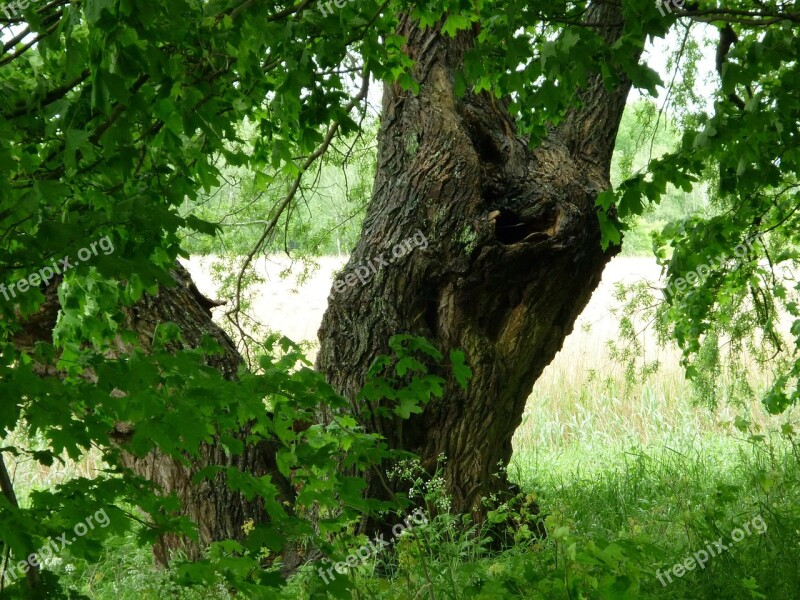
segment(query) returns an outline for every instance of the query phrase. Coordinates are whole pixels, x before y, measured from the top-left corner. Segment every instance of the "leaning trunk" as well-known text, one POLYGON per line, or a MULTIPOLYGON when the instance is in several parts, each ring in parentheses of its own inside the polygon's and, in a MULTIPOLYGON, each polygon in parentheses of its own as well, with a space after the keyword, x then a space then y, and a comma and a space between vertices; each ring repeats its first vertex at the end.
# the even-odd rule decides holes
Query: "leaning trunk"
MULTIPOLYGON (((630 84, 609 92, 597 76, 581 94, 581 105, 533 151, 518 135, 504 103, 484 93, 455 97, 455 75, 474 39, 470 31, 451 39, 435 30, 422 31, 406 17, 399 32, 408 38, 408 52, 416 62, 420 92, 416 96, 395 85, 385 86, 375 187, 359 242, 344 272, 354 272, 359 266, 378 265, 408 238, 427 239, 427 248, 417 248, 378 270, 365 285, 341 286, 333 293, 320 332, 318 367, 340 394, 355 398, 375 357, 388 351, 387 340, 396 333, 425 336, 441 349, 462 348, 475 375, 466 391, 449 379, 444 396, 407 422, 377 415, 372 405, 359 416, 368 430, 384 435, 392 447, 418 453, 425 468, 433 472, 440 454, 446 457, 444 477, 456 511, 481 515, 481 498, 508 488, 502 472, 512 456, 512 438, 534 383, 556 354, 600 281, 604 267, 618 248, 602 251, 595 199, 609 184, 610 157, 630 84)), ((621 12, 616 2, 593 6, 586 20, 600 24, 608 40, 621 33, 621 12)), ((385 482, 372 479, 369 494, 384 495, 385 482)))
MULTIPOLYGON (((271 441, 264 441, 255 446, 247 441, 249 431, 243 430, 235 436, 244 444, 244 453, 232 456, 220 443, 203 443, 198 456, 187 465, 155 451, 139 459, 129 453, 124 454, 126 466, 152 482, 162 493, 175 495, 181 499, 182 513, 197 525, 199 537, 197 543, 176 535, 162 536, 154 550, 157 562, 166 566, 171 550, 181 549, 190 560, 198 560, 211 542, 225 540, 243 540, 247 523, 266 523, 268 517, 263 501, 257 497, 250 500, 229 488, 224 473, 198 484, 192 481, 195 474, 208 466, 232 467, 255 477, 269 475, 281 493, 281 501, 290 501, 294 496, 294 490, 278 469, 276 461, 277 444, 271 441)), ((181 329, 184 348, 198 348, 205 336, 210 336, 224 349, 223 354, 208 358, 209 365, 215 367, 227 378, 234 378, 243 360, 229 336, 213 322, 210 307, 215 304, 200 294, 187 271, 178 265, 172 274, 178 284, 173 288, 162 288, 157 296, 146 296, 126 313, 128 329, 138 332, 142 348, 152 345, 152 333, 159 324, 169 322, 176 324, 181 329)), ((126 435, 121 435, 117 441, 123 441, 126 435)))

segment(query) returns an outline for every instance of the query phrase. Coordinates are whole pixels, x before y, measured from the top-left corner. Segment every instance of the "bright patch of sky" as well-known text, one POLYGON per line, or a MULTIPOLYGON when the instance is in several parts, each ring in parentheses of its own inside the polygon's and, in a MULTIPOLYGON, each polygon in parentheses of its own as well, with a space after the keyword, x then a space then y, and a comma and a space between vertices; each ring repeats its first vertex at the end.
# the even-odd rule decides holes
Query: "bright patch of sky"
MULTIPOLYGON (((702 23, 693 23, 690 32, 691 38, 701 47, 702 57, 697 63, 698 72, 696 80, 697 84, 694 90, 698 97, 704 100, 705 104, 689 107, 694 110, 703 110, 710 111, 713 104, 714 91, 718 86, 718 78, 715 66, 715 46, 717 34, 715 27, 702 23)), ((686 29, 679 24, 671 29, 668 35, 664 38, 658 38, 647 45, 642 61, 661 75, 665 87, 660 88, 659 96, 656 100, 658 106, 662 107, 666 101, 671 105, 671 100, 666 93, 674 77, 676 82, 680 80, 681 73, 676 74, 675 59, 686 33, 686 29)), ((644 97, 638 90, 633 90, 629 98, 629 103, 644 97)))

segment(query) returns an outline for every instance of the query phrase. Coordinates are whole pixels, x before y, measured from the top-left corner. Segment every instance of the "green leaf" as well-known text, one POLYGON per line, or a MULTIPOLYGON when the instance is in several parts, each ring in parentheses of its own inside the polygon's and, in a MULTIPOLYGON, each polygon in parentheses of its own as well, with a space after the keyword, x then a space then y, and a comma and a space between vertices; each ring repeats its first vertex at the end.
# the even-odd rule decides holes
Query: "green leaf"
POLYGON ((470 20, 467 16, 455 14, 449 14, 442 28, 442 33, 454 38, 458 31, 470 28, 471 24, 470 20))

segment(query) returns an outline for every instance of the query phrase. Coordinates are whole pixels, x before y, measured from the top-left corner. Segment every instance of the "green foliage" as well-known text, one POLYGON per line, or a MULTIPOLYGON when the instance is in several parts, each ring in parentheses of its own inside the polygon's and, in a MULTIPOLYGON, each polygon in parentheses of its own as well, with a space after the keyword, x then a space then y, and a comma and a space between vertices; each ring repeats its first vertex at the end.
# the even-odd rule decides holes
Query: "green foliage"
MULTIPOLYGON (((490 526, 478 526, 466 517, 449 514, 440 473, 428 474, 413 461, 398 462, 392 474, 414 484, 414 501, 424 500, 431 522, 396 544, 397 553, 382 552, 355 571, 348 590, 325 586, 316 569, 329 563, 312 562, 279 593, 288 600, 329 597, 410 599, 432 589, 436 598, 616 598, 615 582, 626 589, 636 581, 637 598, 687 600, 775 598, 791 598, 798 586, 798 516, 800 465, 796 434, 787 419, 783 434, 771 433, 741 419, 730 436, 714 424, 717 419, 691 404, 662 372, 654 375, 665 389, 643 390, 641 397, 625 395, 611 385, 586 374, 576 377, 574 355, 562 359, 566 382, 583 384, 585 396, 575 395, 558 379, 548 389, 538 388, 515 446, 515 458, 509 471, 526 493, 497 507, 490 515, 490 526), (655 576, 704 546, 704 542, 725 535, 760 513, 766 520, 767 534, 748 537, 727 553, 711 560, 705 569, 688 573, 665 588, 655 576), (552 539, 541 540, 535 533, 536 516, 529 512, 530 500, 539 504, 552 539), (637 444, 636 417, 648 427, 640 437, 656 441, 647 445, 637 444), (566 421, 557 424, 551 410, 563 410, 566 421), (502 552, 489 539, 510 544, 502 552), (652 399, 661 393, 670 397, 652 399)), ((103 541, 103 555, 92 563, 68 556, 52 569, 70 586, 93 598, 230 598, 223 586, 180 588, 164 572, 153 571, 148 550, 135 544, 135 538, 114 536, 103 541)), ((364 541, 345 532, 331 540, 332 557, 344 557, 364 541)))
MULTIPOLYGON (((116 423, 126 423, 134 433, 126 449, 141 458, 155 449, 184 463, 201 453, 203 444, 219 440, 230 454, 241 454, 245 448, 238 432, 248 428, 247 444, 276 440, 275 460, 280 473, 298 493, 291 507, 285 506, 273 477, 260 477, 228 467, 210 466, 195 475, 195 484, 224 472, 228 486, 249 498, 262 497, 271 520, 253 525, 243 543, 221 542, 213 545, 206 560, 180 566, 177 579, 183 584, 224 586, 259 596, 284 582, 278 571, 259 568, 264 556, 279 555, 290 542, 311 548, 331 548, 326 536, 344 531, 363 514, 397 507, 396 500, 384 502, 363 498, 361 473, 395 456, 375 434, 366 434, 351 416, 339 413, 350 404, 335 393, 289 340, 272 338, 263 345, 259 373, 240 372, 237 380, 228 380, 216 369, 204 365, 204 358, 221 350, 208 340, 201 349, 170 352, 156 345, 148 355, 135 350, 113 361, 88 348, 80 351, 80 363, 93 369, 96 381, 82 377, 83 371, 60 378, 36 378, 34 363, 20 358, 0 382, 7 398, 24 384, 26 397, 16 408, 31 434, 42 433, 49 449, 43 452, 27 451, 24 442, 2 449, 11 454, 27 453, 44 464, 67 457, 78 461, 93 447, 100 449, 107 468, 95 478, 79 477, 51 489, 31 493, 28 505, 16 509, 1 497, 3 527, 0 531, 0 550, 23 558, 100 507, 129 503, 142 509, 136 518, 126 511, 112 511, 112 527, 69 547, 70 556, 92 562, 99 556, 100 542, 112 533, 131 531, 137 521, 145 526, 135 528, 140 542, 149 544, 166 531, 193 533, 194 524, 170 516, 177 507, 175 497, 159 497, 143 482, 123 469, 118 446, 109 443, 108 434, 116 423), (321 406, 335 416, 328 425, 314 424, 297 432, 294 423, 312 424, 321 406), (313 513, 317 527, 308 519, 313 513)), ((441 394, 442 378, 429 374, 416 355, 441 358, 441 354, 423 340, 401 335, 389 344, 398 351, 397 357, 380 357, 377 364, 396 364, 395 372, 409 383, 381 379, 376 372, 367 385, 372 389, 393 390, 408 413, 421 411, 418 406, 441 394)), ((49 597, 59 597, 55 587, 49 597)))
POLYGON ((710 390, 713 377, 704 382, 703 378, 715 371, 723 353, 741 354, 741 350, 752 348, 761 356, 780 356, 773 387, 762 398, 771 413, 781 413, 800 399, 800 363, 797 358, 798 288, 794 277, 798 255, 797 190, 800 160, 793 150, 800 132, 800 105, 797 100, 800 73, 794 57, 800 48, 795 24, 783 20, 768 28, 753 22, 736 26, 739 39, 727 57, 713 109, 685 113, 679 140, 672 151, 651 159, 646 169, 632 175, 598 199, 605 245, 619 242, 620 231, 646 211, 646 206, 664 202, 670 185, 690 192, 702 183, 710 191, 713 205, 706 210, 673 217, 653 238, 653 249, 665 273, 668 284, 656 316, 683 349, 686 374, 710 390), (747 249, 741 256, 737 249, 741 246, 747 249))
MULTIPOLYGON (((272 234, 264 244, 264 250, 271 253, 284 252, 300 258, 347 253, 354 247, 357 241, 375 173, 377 124, 365 122, 363 129, 349 139, 335 142, 321 159, 310 183, 299 190, 297 203, 290 206, 278 218, 272 234)), ((223 171, 223 184, 207 193, 201 192, 196 201, 186 201, 180 212, 219 226, 219 232, 214 236, 187 230, 183 247, 192 254, 211 254, 233 260, 248 253, 256 245, 267 223, 265 216, 272 217, 290 182, 288 177, 277 177, 258 186, 247 168, 226 165, 223 171)))
MULTIPOLYGON (((405 600, 421 597, 454 599, 528 599, 535 600, 581 598, 601 600, 667 598, 695 600, 726 598, 737 600, 792 597, 796 584, 798 471, 796 442, 790 437, 774 436, 752 444, 710 436, 701 444, 679 444, 675 447, 622 447, 615 444, 575 448, 566 455, 561 448, 546 448, 535 455, 520 453, 522 485, 535 485, 540 494, 520 494, 489 513, 489 524, 478 526, 467 516, 450 514, 445 508, 449 503, 437 481, 409 462, 395 472, 411 481, 434 515, 425 526, 416 527, 395 541, 396 552, 379 553, 353 571, 351 595, 341 595, 325 587, 329 597, 405 600), (720 537, 729 549, 710 559, 702 570, 697 568, 663 585, 657 577, 720 537), (736 543, 730 533, 760 516, 764 526, 736 543), (527 509, 534 500, 547 516, 532 515, 527 509), (510 544, 503 550, 492 549, 500 535, 510 544), (535 526, 546 528, 546 539, 537 534, 535 526), (587 451, 595 455, 586 465, 587 451)), ((288 587, 285 598, 313 598, 312 589, 319 577, 314 564, 288 587)))
MULTIPOLYGON (((597 73, 611 87, 623 72, 637 87, 655 94, 658 76, 636 60, 647 38, 663 36, 673 24, 648 0, 624 1, 625 32, 613 46, 580 22, 586 2, 356 2, 325 14, 310 3, 203 0, 62 0, 30 3, 19 13, 1 18, 0 100, 0 277, 6 286, 107 236, 115 251, 74 266, 58 284, 59 324, 36 340, 26 338, 46 299, 39 285, 11 297, 0 291, 0 432, 24 431, 44 445, 4 442, 0 456, 15 455, 45 467, 97 453, 105 466, 95 477, 81 476, 29 494, 20 508, 6 495, 0 497, 0 549, 24 557, 101 507, 111 507, 112 526, 76 541, 68 552, 78 560, 96 561, 105 537, 134 531, 140 543, 150 543, 166 532, 192 533, 194 525, 176 517, 176 498, 162 497, 123 468, 119 448, 108 436, 120 422, 131 426, 130 450, 140 457, 154 450, 187 463, 205 444, 219 440, 232 455, 243 451, 237 434, 247 425, 251 442, 274 441, 279 472, 299 490, 296 507, 282 505, 274 481, 229 469, 209 468, 199 478, 222 476, 245 496, 264 498, 271 521, 254 525, 243 543, 220 542, 203 562, 181 566, 182 581, 234 588, 253 598, 283 584, 277 569, 260 569, 264 555, 275 556, 288 542, 329 549, 328 535, 346 530, 362 513, 396 506, 364 499, 358 473, 392 456, 380 440, 361 431, 345 412, 350 404, 327 387, 291 343, 269 339, 253 359, 259 368, 230 380, 207 364, 221 351, 211 340, 194 349, 173 350, 182 333, 166 322, 154 332, 152 348, 142 348, 135 332, 124 330, 121 307, 172 283, 167 271, 187 250, 186 235, 212 235, 231 211, 267 222, 259 234, 244 238, 249 258, 297 239, 328 249, 334 220, 358 214, 366 191, 366 161, 331 155, 328 164, 356 177, 355 205, 324 206, 326 223, 313 222, 298 213, 298 195, 329 148, 344 152, 367 126, 353 112, 363 105, 371 78, 417 90, 397 28, 399 15, 408 11, 426 27, 441 21, 448 37, 480 24, 480 34, 456 77, 460 87, 509 99, 518 128, 535 144, 579 101, 574 91, 597 73), (336 418, 295 432, 293 423, 314 423, 321 406, 336 418), (235 201, 219 198, 232 190, 227 175, 244 182, 235 201)), ((620 242, 617 219, 630 219, 661 199, 672 186, 688 192, 714 170, 717 211, 667 225, 655 246, 672 282, 710 256, 726 256, 706 280, 670 296, 661 317, 674 325, 690 375, 715 362, 726 334, 738 342, 759 333, 767 345, 782 346, 777 306, 794 319, 789 334, 796 347, 800 332, 795 283, 775 278, 775 267, 795 262, 800 218, 795 209, 798 166, 798 43, 793 22, 773 20, 767 29, 746 21, 724 71, 714 112, 685 118, 676 150, 650 160, 646 173, 635 173, 599 199, 605 242, 620 242), (766 231, 770 234, 743 260, 731 256, 736 245, 766 231), (729 99, 733 92, 747 96, 743 110, 729 99)), ((642 550, 607 536, 574 552, 567 532, 551 540, 570 576, 538 579, 517 560, 522 575, 464 566, 457 579, 481 595, 541 580, 551 587, 536 592, 626 594, 636 587, 642 550)), ((460 353, 445 357, 423 342, 404 337, 393 342, 394 357, 380 359, 362 396, 405 418, 442 393, 443 372, 450 369, 464 386, 470 376, 460 353)), ((765 402, 773 413, 797 402, 800 362, 784 361, 765 402)), ((49 597, 57 597, 57 582, 45 579, 49 597)), ((410 560, 425 567, 422 551, 410 560)), ((767 12, 779 3, 758 3, 767 12)))
MULTIPOLYGON (((652 158, 657 158, 671 151, 680 140, 679 125, 671 115, 660 110, 652 100, 640 100, 629 105, 623 116, 617 137, 612 165, 611 176, 613 185, 619 185, 636 173, 644 171, 652 158)), ((691 215, 705 216, 713 211, 709 201, 708 183, 704 182, 688 192, 669 185, 663 202, 645 207, 640 214, 626 219, 622 254, 630 256, 652 256, 653 235, 659 233, 669 223, 691 215)), ((605 223, 608 217, 601 213, 601 221, 605 223)))
MULTIPOLYGON (((105 469, 29 495, 19 508, 0 495, 0 550, 24 558, 71 521, 100 507, 135 506, 138 540, 149 544, 166 532, 193 533, 194 525, 176 517, 176 498, 156 496, 150 486, 124 470, 118 446, 108 436, 122 422, 133 432, 127 449, 140 457, 154 450, 185 463, 201 453, 203 444, 219 441, 231 455, 244 450, 238 433, 247 425, 248 443, 277 442, 276 459, 281 474, 299 488, 296 508, 283 506, 271 479, 210 467, 197 479, 222 475, 235 490, 264 499, 271 521, 256 525, 242 545, 220 544, 206 561, 183 568, 189 582, 220 580, 243 591, 281 583, 273 572, 257 569, 264 547, 276 554, 288 540, 299 543, 325 542, 307 517, 312 508, 321 515, 324 533, 339 529, 375 506, 362 498, 358 472, 388 457, 386 447, 345 417, 295 433, 293 422, 313 423, 321 405, 334 413, 348 405, 311 371, 294 346, 271 339, 259 350, 260 370, 228 380, 207 363, 222 350, 208 340, 198 349, 173 350, 182 333, 166 322, 157 328, 151 348, 141 348, 137 333, 124 330, 120 307, 172 283, 167 271, 184 251, 180 244, 184 232, 215 233, 216 225, 182 208, 222 188, 225 169, 247 169, 254 195, 301 177, 336 138, 354 140, 361 127, 352 114, 360 100, 350 98, 354 80, 403 78, 410 64, 393 32, 402 3, 385 10, 374 2, 351 4, 325 17, 305 3, 105 0, 76 3, 34 3, 2 20, 3 42, 0 71, 0 275, 4 284, 16 283, 60 256, 73 256, 103 235, 114 244, 114 254, 96 257, 67 271, 58 289, 61 311, 52 339, 46 330, 33 349, 17 343, 17 335, 46 300, 39 288, 0 297, 0 432, 25 431, 46 444, 37 451, 24 441, 5 443, 0 456, 17 455, 46 466, 98 452, 105 469), (353 469, 352 476, 340 473, 340 463, 353 469)), ((93 561, 100 551, 97 535, 69 548, 74 557, 93 561)), ((114 532, 130 530, 136 521, 115 513, 114 532)), ((57 597, 56 587, 47 579, 49 597, 57 597)), ((436 21, 444 9, 425 13, 436 21)), ((22 594, 22 584, 8 591, 22 594)))
MULTIPOLYGON (((441 398, 444 390, 445 379, 428 373, 430 368, 421 360, 433 361, 440 364, 444 357, 439 350, 423 339, 408 335, 396 335, 390 342, 390 347, 393 351, 393 356, 381 356, 376 359, 369 372, 369 379, 356 400, 367 404, 370 410, 382 416, 393 414, 405 419, 414 414, 422 413, 424 406, 434 398, 441 398)), ((453 376, 465 388, 471 376, 471 372, 464 362, 464 353, 459 351, 451 351, 453 376)))

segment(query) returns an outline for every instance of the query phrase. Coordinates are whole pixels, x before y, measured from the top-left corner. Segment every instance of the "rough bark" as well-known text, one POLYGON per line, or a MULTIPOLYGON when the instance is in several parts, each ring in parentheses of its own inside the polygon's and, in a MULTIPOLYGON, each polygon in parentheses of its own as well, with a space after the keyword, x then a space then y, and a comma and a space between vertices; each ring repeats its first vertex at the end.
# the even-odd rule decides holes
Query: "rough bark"
MULTIPOLYGON (((191 560, 199 559, 210 542, 228 539, 241 540, 244 536, 244 525, 250 520, 263 523, 269 520, 262 501, 256 499, 251 501, 228 489, 224 475, 219 475, 212 481, 194 484, 191 479, 200 470, 210 465, 238 468, 244 472, 257 476, 270 475, 280 490, 283 500, 291 500, 295 494, 293 488, 279 472, 275 460, 276 449, 270 441, 256 446, 246 445, 242 455, 228 455, 220 444, 203 444, 199 458, 186 465, 157 451, 142 457, 123 452, 124 465, 137 474, 151 481, 162 494, 176 494, 182 503, 181 515, 190 518, 198 527, 199 539, 195 542, 180 536, 170 535, 162 537, 154 549, 156 561, 165 566, 172 550, 180 550, 191 560)), ((124 320, 122 327, 137 333, 142 348, 151 347, 157 325, 172 322, 180 327, 185 348, 198 348, 206 335, 214 338, 224 350, 223 354, 208 357, 208 364, 217 368, 226 378, 234 378, 243 360, 229 336, 212 321, 211 309, 216 304, 199 293, 187 271, 177 263, 171 273, 177 284, 174 288, 161 288, 157 296, 146 295, 132 307, 123 309, 124 320)), ((28 319, 14 341, 19 350, 31 349, 37 341, 51 342, 60 306, 56 292, 61 280, 55 280, 46 290, 46 301, 38 313, 28 319)), ((111 434, 113 440, 123 448, 134 432, 128 424, 120 423, 111 434)), ((244 429, 238 436, 243 440, 248 436, 244 429)))
MULTIPOLYGON (((554 357, 600 281, 604 267, 617 249, 602 252, 594 199, 609 185, 610 157, 630 84, 608 91, 597 76, 581 94, 582 104, 533 151, 518 135, 504 103, 483 94, 456 98, 454 76, 472 42, 472 32, 451 39, 434 30, 422 31, 407 17, 399 30, 408 40, 408 51, 417 64, 418 96, 391 85, 385 86, 375 186, 359 242, 344 271, 371 262, 420 230, 429 241, 429 248, 415 250, 378 271, 370 281, 332 294, 319 334, 318 367, 338 392, 354 399, 375 356, 387 352, 387 340, 394 334, 409 333, 426 337, 442 349, 462 348, 475 375, 466 392, 449 380, 443 399, 428 405, 423 413, 406 422, 354 407, 367 429, 385 435, 391 446, 418 453, 426 469, 433 470, 439 454, 447 457, 444 475, 456 510, 481 516, 481 497, 507 488, 501 470, 512 457, 511 441, 534 383, 554 357)), ((600 2, 591 7, 586 22, 598 23, 609 41, 620 35, 622 20, 619 2, 600 2)), ((381 497, 384 484, 373 479, 368 493, 381 497)))
MULTIPOLYGON (((199 542, 194 544, 178 536, 164 536, 155 549, 156 560, 166 565, 171 550, 182 549, 191 561, 201 558, 203 550, 212 542, 229 539, 240 540, 244 538, 244 525, 249 521, 264 523, 269 519, 261 499, 249 500, 228 488, 224 475, 219 475, 212 481, 205 480, 199 485, 192 483, 193 475, 204 467, 212 465, 237 468, 243 472, 259 477, 269 475, 282 492, 283 500, 290 500, 295 495, 292 487, 279 472, 275 460, 277 448, 272 442, 263 442, 257 446, 245 444, 245 451, 239 455, 228 455, 220 444, 204 444, 201 450, 201 458, 188 466, 154 451, 141 459, 125 453, 127 467, 155 484, 166 494, 174 493, 182 500, 183 513, 198 526, 199 542)), ((178 265, 172 273, 179 285, 170 289, 162 288, 157 296, 146 296, 127 313, 127 328, 138 333, 142 347, 149 347, 156 326, 169 321, 180 327, 186 348, 199 347, 204 336, 211 336, 224 348, 224 354, 209 357, 208 364, 217 368, 227 378, 234 378, 243 359, 228 335, 212 321, 211 308, 214 304, 197 290, 188 272, 178 265)), ((249 433, 243 429, 238 436, 243 442, 249 433)))

